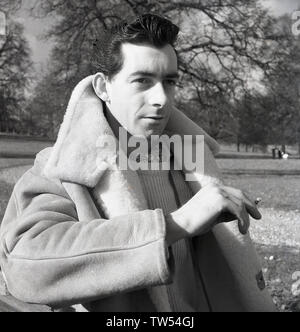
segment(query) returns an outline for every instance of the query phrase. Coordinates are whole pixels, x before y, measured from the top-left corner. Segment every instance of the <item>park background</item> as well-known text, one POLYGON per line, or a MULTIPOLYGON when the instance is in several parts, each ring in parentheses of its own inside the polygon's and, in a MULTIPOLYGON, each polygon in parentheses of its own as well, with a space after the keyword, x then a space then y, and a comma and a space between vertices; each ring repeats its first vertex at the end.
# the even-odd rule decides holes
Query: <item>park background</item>
POLYGON ((209 0, 142 0, 0 0, 0 11, 5 14, 5 25, 0 25, 0 223, 3 217, 8 200, 14 185, 19 178, 33 163, 35 154, 44 148, 53 145, 73 88, 83 78, 97 71, 92 56, 95 39, 107 28, 124 18, 130 18, 140 13, 150 12, 166 16, 182 28, 177 48, 180 59, 180 80, 178 86, 177 106, 202 127, 220 143, 222 148, 217 160, 228 185, 242 189, 252 197, 262 197, 261 211, 263 215, 263 221, 252 221, 251 234, 262 261, 264 274, 274 301, 280 311, 300 311, 300 287, 296 287, 300 272, 300 102, 300 42, 297 32, 296 10, 300 8, 300 0, 209 0), (274 147, 288 154, 289 159, 273 159, 274 147))

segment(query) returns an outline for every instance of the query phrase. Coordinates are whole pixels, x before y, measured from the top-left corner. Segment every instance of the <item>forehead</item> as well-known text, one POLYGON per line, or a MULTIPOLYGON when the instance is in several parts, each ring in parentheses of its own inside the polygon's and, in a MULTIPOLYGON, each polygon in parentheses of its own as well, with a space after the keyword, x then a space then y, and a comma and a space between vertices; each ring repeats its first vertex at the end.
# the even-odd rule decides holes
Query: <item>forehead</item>
POLYGON ((124 75, 129 75, 135 72, 152 72, 158 75, 166 75, 176 73, 178 70, 178 64, 177 57, 176 53, 174 49, 171 45, 167 45, 162 48, 157 48, 153 46, 145 45, 136 45, 127 43, 122 45, 122 50, 124 58, 124 62, 123 66, 122 71, 124 75))

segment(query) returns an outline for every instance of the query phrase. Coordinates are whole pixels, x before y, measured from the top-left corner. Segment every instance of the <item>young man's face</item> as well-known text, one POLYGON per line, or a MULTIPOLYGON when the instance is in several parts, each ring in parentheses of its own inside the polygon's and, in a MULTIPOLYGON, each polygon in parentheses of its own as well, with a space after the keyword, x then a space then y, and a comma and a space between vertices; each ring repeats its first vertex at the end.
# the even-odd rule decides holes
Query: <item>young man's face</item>
POLYGON ((123 44, 122 49, 124 57, 124 64, 122 70, 107 83, 107 89, 110 102, 109 107, 110 111, 120 124, 123 127, 132 135, 141 135, 148 138, 152 135, 161 135, 163 132, 169 120, 175 95, 175 87, 178 77, 178 65, 176 53, 172 46, 168 45, 161 49, 156 48, 152 46, 143 45, 123 44))

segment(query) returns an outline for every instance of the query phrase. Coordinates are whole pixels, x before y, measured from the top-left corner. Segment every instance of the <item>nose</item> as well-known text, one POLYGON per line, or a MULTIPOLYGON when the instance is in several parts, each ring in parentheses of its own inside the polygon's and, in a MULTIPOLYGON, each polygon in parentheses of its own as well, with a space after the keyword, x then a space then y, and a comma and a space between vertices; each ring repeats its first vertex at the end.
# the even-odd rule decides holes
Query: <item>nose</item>
POLYGON ((168 100, 168 96, 162 83, 157 83, 151 90, 150 92, 149 103, 153 106, 157 108, 162 108, 167 104, 168 100))

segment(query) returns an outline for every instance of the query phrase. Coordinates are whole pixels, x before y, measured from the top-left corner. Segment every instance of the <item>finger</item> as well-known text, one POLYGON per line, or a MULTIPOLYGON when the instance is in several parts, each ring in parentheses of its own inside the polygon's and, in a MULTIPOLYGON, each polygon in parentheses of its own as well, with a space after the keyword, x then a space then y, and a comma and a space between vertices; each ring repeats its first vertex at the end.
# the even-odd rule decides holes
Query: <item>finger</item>
POLYGON ((259 210, 258 209, 257 204, 253 203, 250 199, 245 193, 243 193, 244 197, 244 199, 245 205, 247 210, 253 218, 257 220, 261 220, 262 218, 262 216, 259 210))
POLYGON ((240 233, 244 235, 247 234, 248 231, 250 226, 250 219, 246 209, 245 205, 240 205, 240 203, 235 203, 233 200, 227 199, 227 205, 228 211, 236 217, 239 223, 238 224, 239 229, 240 233))
MULTIPOLYGON (((238 225, 240 233, 244 235, 248 233, 250 226, 250 219, 246 206, 245 202, 241 199, 233 195, 230 195, 227 193, 228 194, 227 199, 230 200, 235 204, 236 210, 239 214, 238 222, 238 225)), ((241 191, 240 194, 242 194, 241 191)))
POLYGON ((242 221, 239 220, 238 226, 241 234, 246 235, 248 233, 250 226, 250 218, 245 206, 243 206, 242 213, 242 221))
POLYGON ((230 194, 239 199, 243 200, 246 207, 246 209, 249 213, 254 219, 258 220, 262 219, 262 216, 258 209, 256 204, 244 193, 237 189, 229 187, 224 187, 224 191, 225 190, 230 194))

